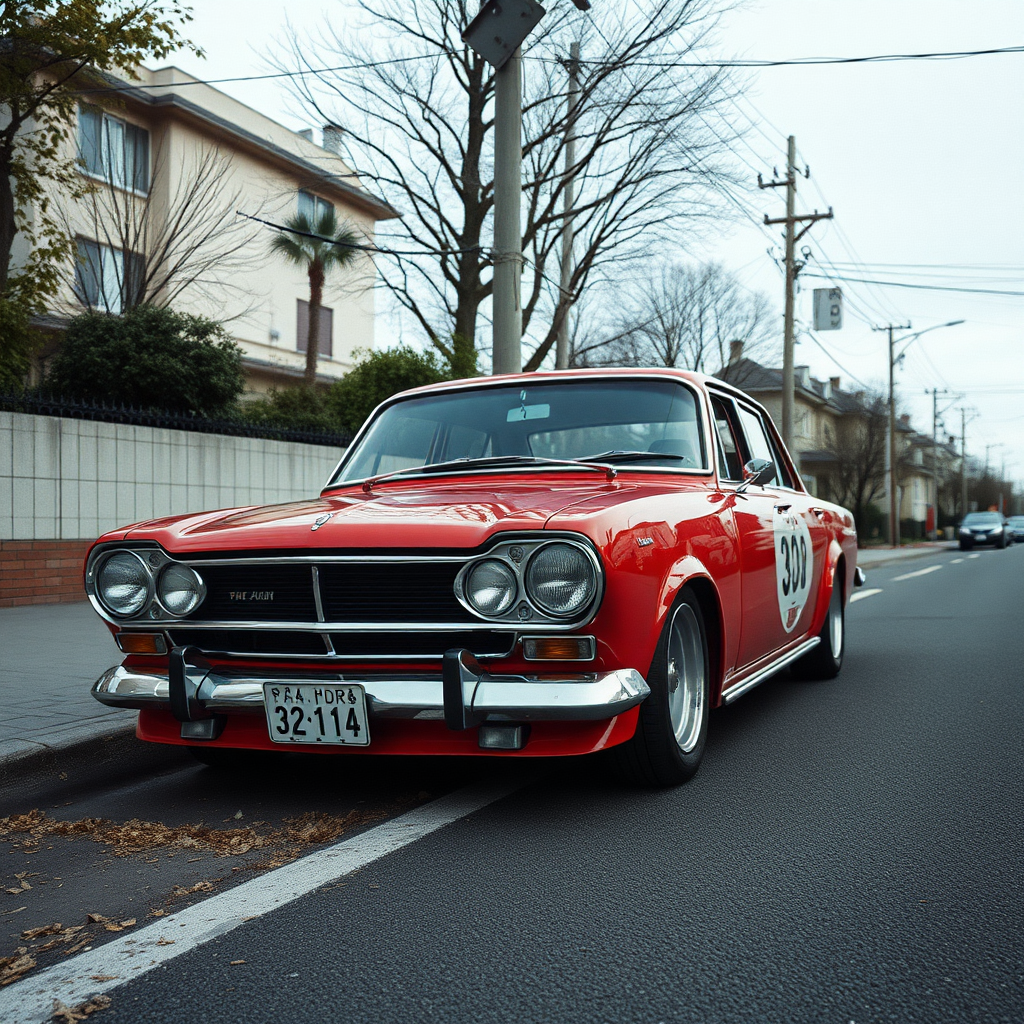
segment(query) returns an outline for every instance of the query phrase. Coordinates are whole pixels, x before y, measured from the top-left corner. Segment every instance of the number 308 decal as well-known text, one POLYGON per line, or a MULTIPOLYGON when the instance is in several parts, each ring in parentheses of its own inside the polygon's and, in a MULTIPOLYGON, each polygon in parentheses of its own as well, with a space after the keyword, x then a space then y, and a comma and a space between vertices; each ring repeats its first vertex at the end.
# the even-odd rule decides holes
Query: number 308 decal
POLYGON ((773 519, 777 591, 778 602, 783 627, 788 634, 795 628, 807 601, 814 575, 813 554, 811 539, 807 526, 801 516, 776 510, 773 519))

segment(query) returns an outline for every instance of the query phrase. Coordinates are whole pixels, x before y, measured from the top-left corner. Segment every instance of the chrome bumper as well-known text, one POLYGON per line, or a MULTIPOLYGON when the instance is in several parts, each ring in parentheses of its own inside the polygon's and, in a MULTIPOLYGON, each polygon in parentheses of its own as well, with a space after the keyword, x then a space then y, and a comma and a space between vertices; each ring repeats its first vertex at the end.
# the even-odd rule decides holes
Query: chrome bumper
MULTIPOLYGON (((319 673, 278 675, 231 674, 185 666, 192 719, 222 712, 264 712, 263 684, 324 683, 344 682, 361 684, 365 689, 368 713, 373 717, 445 720, 452 729, 464 729, 483 721, 585 721, 611 718, 641 703, 651 691, 641 673, 631 668, 602 673, 533 675, 492 675, 484 671, 463 651, 452 666, 446 663, 444 676, 319 673)), ((139 672, 119 665, 106 671, 92 687, 92 695, 102 703, 113 707, 173 709, 168 675, 139 672)))

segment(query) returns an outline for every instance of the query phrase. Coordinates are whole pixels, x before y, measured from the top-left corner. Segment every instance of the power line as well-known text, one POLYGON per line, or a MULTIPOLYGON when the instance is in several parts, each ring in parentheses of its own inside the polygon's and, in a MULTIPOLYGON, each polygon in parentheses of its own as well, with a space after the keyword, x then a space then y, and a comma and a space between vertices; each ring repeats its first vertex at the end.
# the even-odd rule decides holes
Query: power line
POLYGON ((832 279, 829 275, 804 272, 805 276, 873 285, 884 287, 899 287, 913 289, 957 292, 963 293, 1001 295, 1008 296, 1024 296, 1024 291, 1016 291, 989 289, 966 288, 950 286, 903 282, 872 280, 840 276, 832 279))

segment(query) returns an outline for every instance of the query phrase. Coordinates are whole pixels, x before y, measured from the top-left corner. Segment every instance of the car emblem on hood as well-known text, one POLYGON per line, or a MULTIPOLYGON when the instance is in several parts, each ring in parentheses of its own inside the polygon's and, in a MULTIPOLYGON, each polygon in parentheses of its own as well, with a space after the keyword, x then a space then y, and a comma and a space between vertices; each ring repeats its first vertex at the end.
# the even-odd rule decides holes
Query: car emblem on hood
POLYGON ((311 532, 316 532, 319 528, 327 523, 334 514, 333 512, 329 513, 325 513, 317 518, 311 528, 311 532))

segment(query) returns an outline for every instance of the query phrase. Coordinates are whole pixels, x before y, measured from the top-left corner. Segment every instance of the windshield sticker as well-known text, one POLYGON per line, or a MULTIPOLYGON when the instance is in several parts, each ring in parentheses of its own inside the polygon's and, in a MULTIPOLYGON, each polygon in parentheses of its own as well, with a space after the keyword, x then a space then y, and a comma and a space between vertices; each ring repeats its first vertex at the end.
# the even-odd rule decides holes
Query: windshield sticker
POLYGON ((782 511, 776 509, 773 518, 777 591, 778 602, 783 626, 787 634, 793 631, 807 602, 814 574, 813 551, 809 531, 802 517, 788 510, 782 511))

